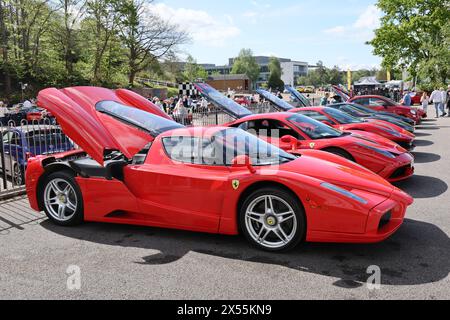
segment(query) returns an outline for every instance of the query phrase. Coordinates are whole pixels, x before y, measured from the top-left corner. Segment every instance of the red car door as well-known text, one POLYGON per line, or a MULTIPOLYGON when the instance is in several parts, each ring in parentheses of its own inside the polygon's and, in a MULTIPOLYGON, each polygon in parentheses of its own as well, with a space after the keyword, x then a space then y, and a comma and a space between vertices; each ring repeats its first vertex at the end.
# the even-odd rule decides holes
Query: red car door
MULTIPOLYGON (((124 174, 126 184, 134 195, 138 198, 138 204, 146 219, 157 225, 206 232, 217 232, 221 216, 225 191, 229 185, 230 168, 226 166, 220 166, 204 165, 190 157, 172 155, 173 159, 170 158, 171 151, 165 148, 159 139, 151 148, 145 163, 140 165, 133 165, 126 167, 124 174)), ((184 137, 188 139, 197 139, 194 137, 184 137)), ((192 145, 187 141, 186 146, 192 145)))

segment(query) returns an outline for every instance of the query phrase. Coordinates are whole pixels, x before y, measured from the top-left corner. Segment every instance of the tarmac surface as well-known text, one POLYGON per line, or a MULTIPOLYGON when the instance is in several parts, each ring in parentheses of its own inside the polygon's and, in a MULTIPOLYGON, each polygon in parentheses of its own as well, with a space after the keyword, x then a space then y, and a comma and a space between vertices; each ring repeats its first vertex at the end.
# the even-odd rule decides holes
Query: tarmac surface
POLYGON ((411 179, 396 185, 413 195, 416 203, 407 211, 407 219, 402 227, 393 237, 382 243, 373 245, 305 244, 289 254, 268 254, 249 247, 244 238, 203 234, 152 228, 89 223, 73 228, 58 227, 50 223, 42 213, 33 212, 24 198, 0 204, 0 299, 260 299, 264 300, 283 299, 448 299, 450 295, 450 195, 448 189, 450 182, 450 118, 436 120, 431 118, 418 127, 415 155, 416 159, 416 175, 411 179), (366 283, 370 275, 366 272, 371 265, 381 269, 381 287, 371 291, 366 283))

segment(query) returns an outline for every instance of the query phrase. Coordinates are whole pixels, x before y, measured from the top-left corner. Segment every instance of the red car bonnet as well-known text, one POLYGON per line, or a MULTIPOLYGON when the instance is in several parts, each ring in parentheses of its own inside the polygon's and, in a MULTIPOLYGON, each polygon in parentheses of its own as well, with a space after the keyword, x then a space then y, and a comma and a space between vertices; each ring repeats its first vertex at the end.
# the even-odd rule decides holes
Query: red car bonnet
POLYGON ((130 159, 154 139, 150 134, 107 115, 96 111, 96 103, 103 101, 113 101, 145 111, 151 112, 160 115, 162 111, 145 99, 127 90, 121 90, 115 91, 107 89, 94 87, 76 87, 63 89, 50 88, 41 91, 38 95, 38 106, 44 108, 49 111, 55 116, 65 133, 94 159, 101 164, 103 163, 105 150, 116 150, 122 152, 124 156, 130 159))

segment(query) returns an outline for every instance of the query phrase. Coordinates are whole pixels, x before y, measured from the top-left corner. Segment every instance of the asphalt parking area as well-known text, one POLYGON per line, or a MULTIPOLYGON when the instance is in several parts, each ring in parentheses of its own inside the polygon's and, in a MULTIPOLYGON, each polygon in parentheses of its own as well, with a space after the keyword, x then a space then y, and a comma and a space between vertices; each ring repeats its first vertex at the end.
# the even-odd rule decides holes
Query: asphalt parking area
POLYGON ((26 199, 20 199, 0 205, 0 299, 124 299, 366 299, 447 299, 450 295, 449 271, 450 267, 450 195, 448 188, 450 181, 450 118, 426 120, 417 130, 416 177, 396 185, 412 195, 416 201, 408 211, 406 223, 392 238, 380 244, 368 245, 307 244, 285 255, 269 254, 253 249, 242 238, 202 234, 150 228, 89 223, 75 228, 63 228, 52 225, 43 216, 29 209, 26 199), (369 266, 378 266, 381 270, 381 289, 369 290, 365 284, 369 276, 366 271, 369 266), (81 273, 81 289, 71 291, 67 289, 68 266, 78 266, 81 273))

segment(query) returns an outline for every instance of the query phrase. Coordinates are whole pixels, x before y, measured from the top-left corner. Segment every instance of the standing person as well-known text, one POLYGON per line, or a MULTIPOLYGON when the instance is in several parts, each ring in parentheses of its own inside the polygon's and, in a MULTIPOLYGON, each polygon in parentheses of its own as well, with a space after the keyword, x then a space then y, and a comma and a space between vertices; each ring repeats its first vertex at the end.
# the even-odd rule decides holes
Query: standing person
POLYGON ((442 111, 442 116, 445 116, 446 114, 444 110, 443 109, 443 98, 442 90, 434 90, 431 95, 429 100, 433 102, 436 110, 436 118, 439 118, 440 116, 440 111, 442 111))
POLYGON ((402 105, 407 106, 411 106, 412 104, 412 99, 409 91, 407 91, 409 90, 405 91, 405 94, 401 102, 402 105))
POLYGON ((283 97, 280 91, 277 92, 277 97, 282 100, 283 100, 283 97))
POLYGON ((427 92, 425 90, 421 98, 421 102, 422 108, 425 113, 427 113, 428 108, 430 101, 430 97, 429 97, 427 92))
POLYGON ((188 113, 187 109, 184 105, 184 99, 179 99, 174 109, 173 113, 175 120, 184 125, 186 125, 186 121, 187 113, 188 113))
POLYGON ((329 93, 326 93, 324 97, 321 98, 320 102, 320 106, 324 106, 328 105, 329 93))
POLYGON ((450 86, 449 84, 447 91, 446 90, 447 104, 447 109, 449 114, 448 117, 450 117, 450 86))

